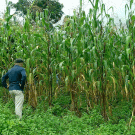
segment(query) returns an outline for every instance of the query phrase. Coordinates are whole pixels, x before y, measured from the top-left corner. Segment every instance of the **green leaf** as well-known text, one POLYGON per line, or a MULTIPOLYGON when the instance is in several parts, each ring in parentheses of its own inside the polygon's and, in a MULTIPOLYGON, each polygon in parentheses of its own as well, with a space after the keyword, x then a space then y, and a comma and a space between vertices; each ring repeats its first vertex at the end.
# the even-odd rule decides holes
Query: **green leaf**
POLYGON ((69 76, 66 76, 65 81, 66 86, 68 86, 69 76))
POLYGON ((126 50, 127 57, 129 58, 130 53, 131 55, 131 50, 132 49, 128 48, 126 50))
POLYGON ((29 57, 26 61, 26 72, 28 76, 30 72, 30 59, 29 57))
POLYGON ((131 9, 133 2, 133 0, 130 0, 130 9, 131 9))
POLYGON ((43 18, 42 19, 42 23, 44 27, 45 25, 48 31, 49 29, 49 24, 50 26, 49 22, 45 22, 47 21, 43 18))
POLYGON ((127 9, 129 10, 129 7, 127 3, 125 6, 125 15, 126 17, 127 9))
POLYGON ((126 50, 129 45, 129 43, 130 43, 132 38, 130 37, 132 36, 127 36, 126 39, 126 50))
POLYGON ((60 62, 59 66, 59 70, 62 70, 64 68, 62 66, 64 62, 63 60, 62 62, 60 62))

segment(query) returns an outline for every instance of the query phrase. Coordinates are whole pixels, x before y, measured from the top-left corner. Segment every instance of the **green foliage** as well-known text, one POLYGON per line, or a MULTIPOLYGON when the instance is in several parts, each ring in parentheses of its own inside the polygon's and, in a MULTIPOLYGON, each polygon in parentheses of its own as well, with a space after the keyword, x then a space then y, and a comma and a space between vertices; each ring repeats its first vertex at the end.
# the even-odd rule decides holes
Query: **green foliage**
POLYGON ((89 116, 87 113, 83 113, 82 117, 81 118, 81 119, 83 122, 84 123, 91 126, 91 127, 96 128, 100 126, 98 125, 102 125, 100 124, 104 123, 104 121, 103 117, 100 113, 99 111, 98 113, 98 109, 93 109, 93 110, 89 112, 89 116))
MULTIPOLYGON (((41 107, 34 111, 31 108, 28 104, 24 104, 24 107, 23 112, 24 112, 22 120, 18 120, 14 115, 11 110, 15 109, 14 108, 12 99, 11 101, 4 105, 1 99, 0 104, 0 134, 3 135, 11 134, 15 135, 32 134, 36 135, 37 134, 41 134, 45 135, 50 134, 58 135, 56 134, 65 135, 72 135, 70 134, 84 135, 88 134, 93 135, 97 134, 98 135, 111 135, 116 134, 120 135, 121 134, 130 135, 134 135, 135 127, 134 128, 135 124, 134 117, 130 128, 128 128, 128 121, 127 121, 121 117, 117 117, 115 118, 119 120, 119 122, 114 124, 112 120, 105 122, 99 111, 99 106, 95 107, 92 111, 89 112, 89 114, 85 113, 83 113, 81 118, 77 117, 74 112, 68 111, 65 115, 64 113, 60 115, 58 114, 63 111, 60 106, 56 105, 55 104, 53 108, 48 108, 46 112, 45 110, 44 112, 43 107, 41 107), (55 113, 53 112, 57 112, 57 114, 55 113)), ((115 109, 114 113, 120 116, 123 115, 125 117, 130 110, 128 102, 121 102, 121 104, 117 105, 116 103, 116 107, 122 107, 126 108, 120 113, 119 114, 120 110, 115 109)), ((128 117, 129 119, 129 114, 128 117)))
MULTIPOLYGON (((10 3, 11 7, 17 8, 16 9, 16 11, 20 11, 25 15, 27 15, 28 11, 28 9, 29 9, 32 15, 32 19, 35 20, 36 20, 36 19, 37 15, 36 17, 37 12, 44 12, 45 9, 48 9, 50 18, 50 22, 51 21, 54 23, 58 22, 62 16, 63 14, 63 10, 62 12, 63 5, 58 2, 59 1, 43 0, 20 0, 15 4, 14 5, 11 1, 10 3)), ((40 18, 39 15, 38 17, 40 18)))
POLYGON ((112 116, 110 118, 110 122, 114 124, 118 124, 121 119, 125 121, 128 121, 131 115, 132 105, 132 103, 131 102, 122 101, 115 103, 113 105, 113 110, 116 110, 112 112, 112 116))

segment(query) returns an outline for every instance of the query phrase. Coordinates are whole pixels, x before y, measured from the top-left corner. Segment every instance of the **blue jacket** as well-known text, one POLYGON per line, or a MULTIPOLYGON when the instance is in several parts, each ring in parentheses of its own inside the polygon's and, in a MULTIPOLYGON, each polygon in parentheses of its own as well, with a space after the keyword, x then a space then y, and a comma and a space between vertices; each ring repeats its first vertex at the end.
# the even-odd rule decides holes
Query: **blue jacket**
POLYGON ((16 65, 8 71, 2 78, 2 84, 6 89, 7 87, 6 81, 9 77, 9 91, 12 90, 19 90, 23 91, 26 79, 26 73, 24 68, 19 66, 20 65, 16 65))

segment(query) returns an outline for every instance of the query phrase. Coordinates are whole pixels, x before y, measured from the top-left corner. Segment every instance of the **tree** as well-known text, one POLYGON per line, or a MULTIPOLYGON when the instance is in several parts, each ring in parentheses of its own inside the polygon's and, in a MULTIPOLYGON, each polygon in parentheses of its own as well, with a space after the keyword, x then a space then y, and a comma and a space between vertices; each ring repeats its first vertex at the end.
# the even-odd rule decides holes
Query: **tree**
POLYGON ((44 9, 48 9, 49 10, 49 14, 50 20, 48 20, 53 22, 51 23, 55 23, 58 22, 61 18, 63 14, 62 7, 63 9, 63 4, 60 4, 58 1, 54 0, 55 1, 49 0, 20 0, 15 4, 11 2, 11 6, 14 8, 16 8, 16 11, 20 11, 24 14, 22 15, 26 15, 27 13, 27 9, 30 9, 30 11, 32 14, 32 19, 35 20, 36 16, 36 11, 41 12, 45 11, 44 10, 44 9))

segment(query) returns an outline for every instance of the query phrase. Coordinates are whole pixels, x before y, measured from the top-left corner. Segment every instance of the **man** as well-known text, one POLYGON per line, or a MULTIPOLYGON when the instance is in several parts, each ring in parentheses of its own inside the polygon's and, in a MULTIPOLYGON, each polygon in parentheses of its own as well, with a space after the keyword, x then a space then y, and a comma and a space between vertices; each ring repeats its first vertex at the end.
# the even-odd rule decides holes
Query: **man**
POLYGON ((25 69, 21 66, 23 66, 23 60, 19 59, 16 59, 14 67, 9 70, 2 78, 2 85, 6 88, 8 88, 7 85, 6 81, 9 77, 9 92, 11 95, 15 104, 15 112, 17 116, 21 119, 22 117, 22 111, 24 99, 23 91, 26 79, 26 74, 25 69))

